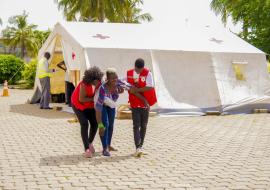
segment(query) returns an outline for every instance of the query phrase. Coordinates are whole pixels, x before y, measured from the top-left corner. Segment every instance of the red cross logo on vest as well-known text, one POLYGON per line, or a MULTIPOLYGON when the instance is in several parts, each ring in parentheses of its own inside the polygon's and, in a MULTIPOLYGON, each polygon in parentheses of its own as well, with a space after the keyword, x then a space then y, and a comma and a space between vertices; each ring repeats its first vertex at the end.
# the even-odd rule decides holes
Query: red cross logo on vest
POLYGON ((96 34, 96 35, 91 37, 96 38, 98 38, 103 40, 104 39, 110 38, 111 37, 100 34, 96 34))

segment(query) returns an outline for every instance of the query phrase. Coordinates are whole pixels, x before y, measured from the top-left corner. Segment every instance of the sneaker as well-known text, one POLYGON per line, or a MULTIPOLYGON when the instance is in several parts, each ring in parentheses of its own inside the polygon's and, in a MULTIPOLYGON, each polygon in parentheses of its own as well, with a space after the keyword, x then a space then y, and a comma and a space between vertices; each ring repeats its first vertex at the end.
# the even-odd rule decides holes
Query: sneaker
POLYGON ((46 108, 42 108, 45 109, 52 110, 54 108, 50 107, 44 107, 46 108))
POLYGON ((110 157, 111 156, 109 151, 105 150, 103 150, 103 156, 110 157))
POLYGON ((95 152, 95 150, 93 144, 91 144, 93 143, 89 144, 89 148, 93 155, 95 152))
POLYGON ((90 149, 87 149, 85 152, 84 156, 87 158, 91 158, 92 156, 92 151, 91 153, 90 149))
POLYGON ((142 150, 142 148, 137 148, 135 154, 136 157, 141 157, 143 153, 142 150))

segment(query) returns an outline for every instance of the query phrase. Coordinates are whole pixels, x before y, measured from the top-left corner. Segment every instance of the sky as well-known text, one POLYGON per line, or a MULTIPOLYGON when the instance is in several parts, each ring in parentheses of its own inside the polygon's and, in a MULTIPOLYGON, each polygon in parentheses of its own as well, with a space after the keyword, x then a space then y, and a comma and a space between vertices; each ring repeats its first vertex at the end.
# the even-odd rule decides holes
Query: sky
MULTIPOLYGON (((144 0, 143 11, 151 14, 154 19, 152 23, 172 27, 178 24, 184 24, 191 23, 207 25, 212 25, 220 27, 224 27, 222 23, 220 18, 216 16, 210 8, 210 4, 211 0, 148 0, 144 0)), ((0 28, 3 29, 7 24, 8 18, 13 15, 22 14, 24 9, 29 15, 29 22, 39 25, 38 29, 43 30, 50 28, 52 29, 54 25, 58 22, 64 21, 62 14, 62 12, 58 10, 57 5, 54 0, 0 0, 0 17, 4 23, 0 28)), ((234 32, 239 32, 241 28, 239 24, 235 26, 230 21, 226 27, 234 32)))

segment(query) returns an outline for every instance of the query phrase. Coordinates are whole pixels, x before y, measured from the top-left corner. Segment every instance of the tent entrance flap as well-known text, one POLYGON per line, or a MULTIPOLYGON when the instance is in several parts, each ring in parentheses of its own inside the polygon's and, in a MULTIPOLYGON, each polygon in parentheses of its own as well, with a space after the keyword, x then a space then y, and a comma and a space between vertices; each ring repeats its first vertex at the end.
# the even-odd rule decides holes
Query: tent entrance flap
POLYGON ((71 76, 70 79, 72 83, 76 86, 79 84, 81 77, 80 79, 81 75, 80 72, 82 71, 79 70, 73 70, 69 72, 71 73, 70 76, 71 76))
POLYGON ((56 71, 56 72, 52 74, 51 81, 51 94, 58 94, 65 93, 65 71, 57 67, 57 63, 58 64, 63 61, 63 57, 62 53, 54 53, 53 58, 52 56, 52 61, 50 63, 50 69, 55 69, 56 71))

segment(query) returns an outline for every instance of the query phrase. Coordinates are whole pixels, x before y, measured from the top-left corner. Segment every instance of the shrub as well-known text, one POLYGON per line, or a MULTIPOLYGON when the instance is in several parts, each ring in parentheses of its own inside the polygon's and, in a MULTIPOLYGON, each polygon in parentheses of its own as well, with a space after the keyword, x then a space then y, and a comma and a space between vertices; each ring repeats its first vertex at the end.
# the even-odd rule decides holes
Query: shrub
POLYGON ((23 60, 13 55, 0 55, 0 83, 2 83, 5 81, 3 80, 8 80, 10 84, 13 84, 18 81, 22 78, 22 73, 20 72, 24 69, 24 65, 23 60))
POLYGON ((36 72, 36 71, 38 60, 34 59, 33 59, 27 64, 25 64, 25 67, 22 73, 23 77, 26 82, 28 86, 29 87, 33 87, 35 82, 36 72))

